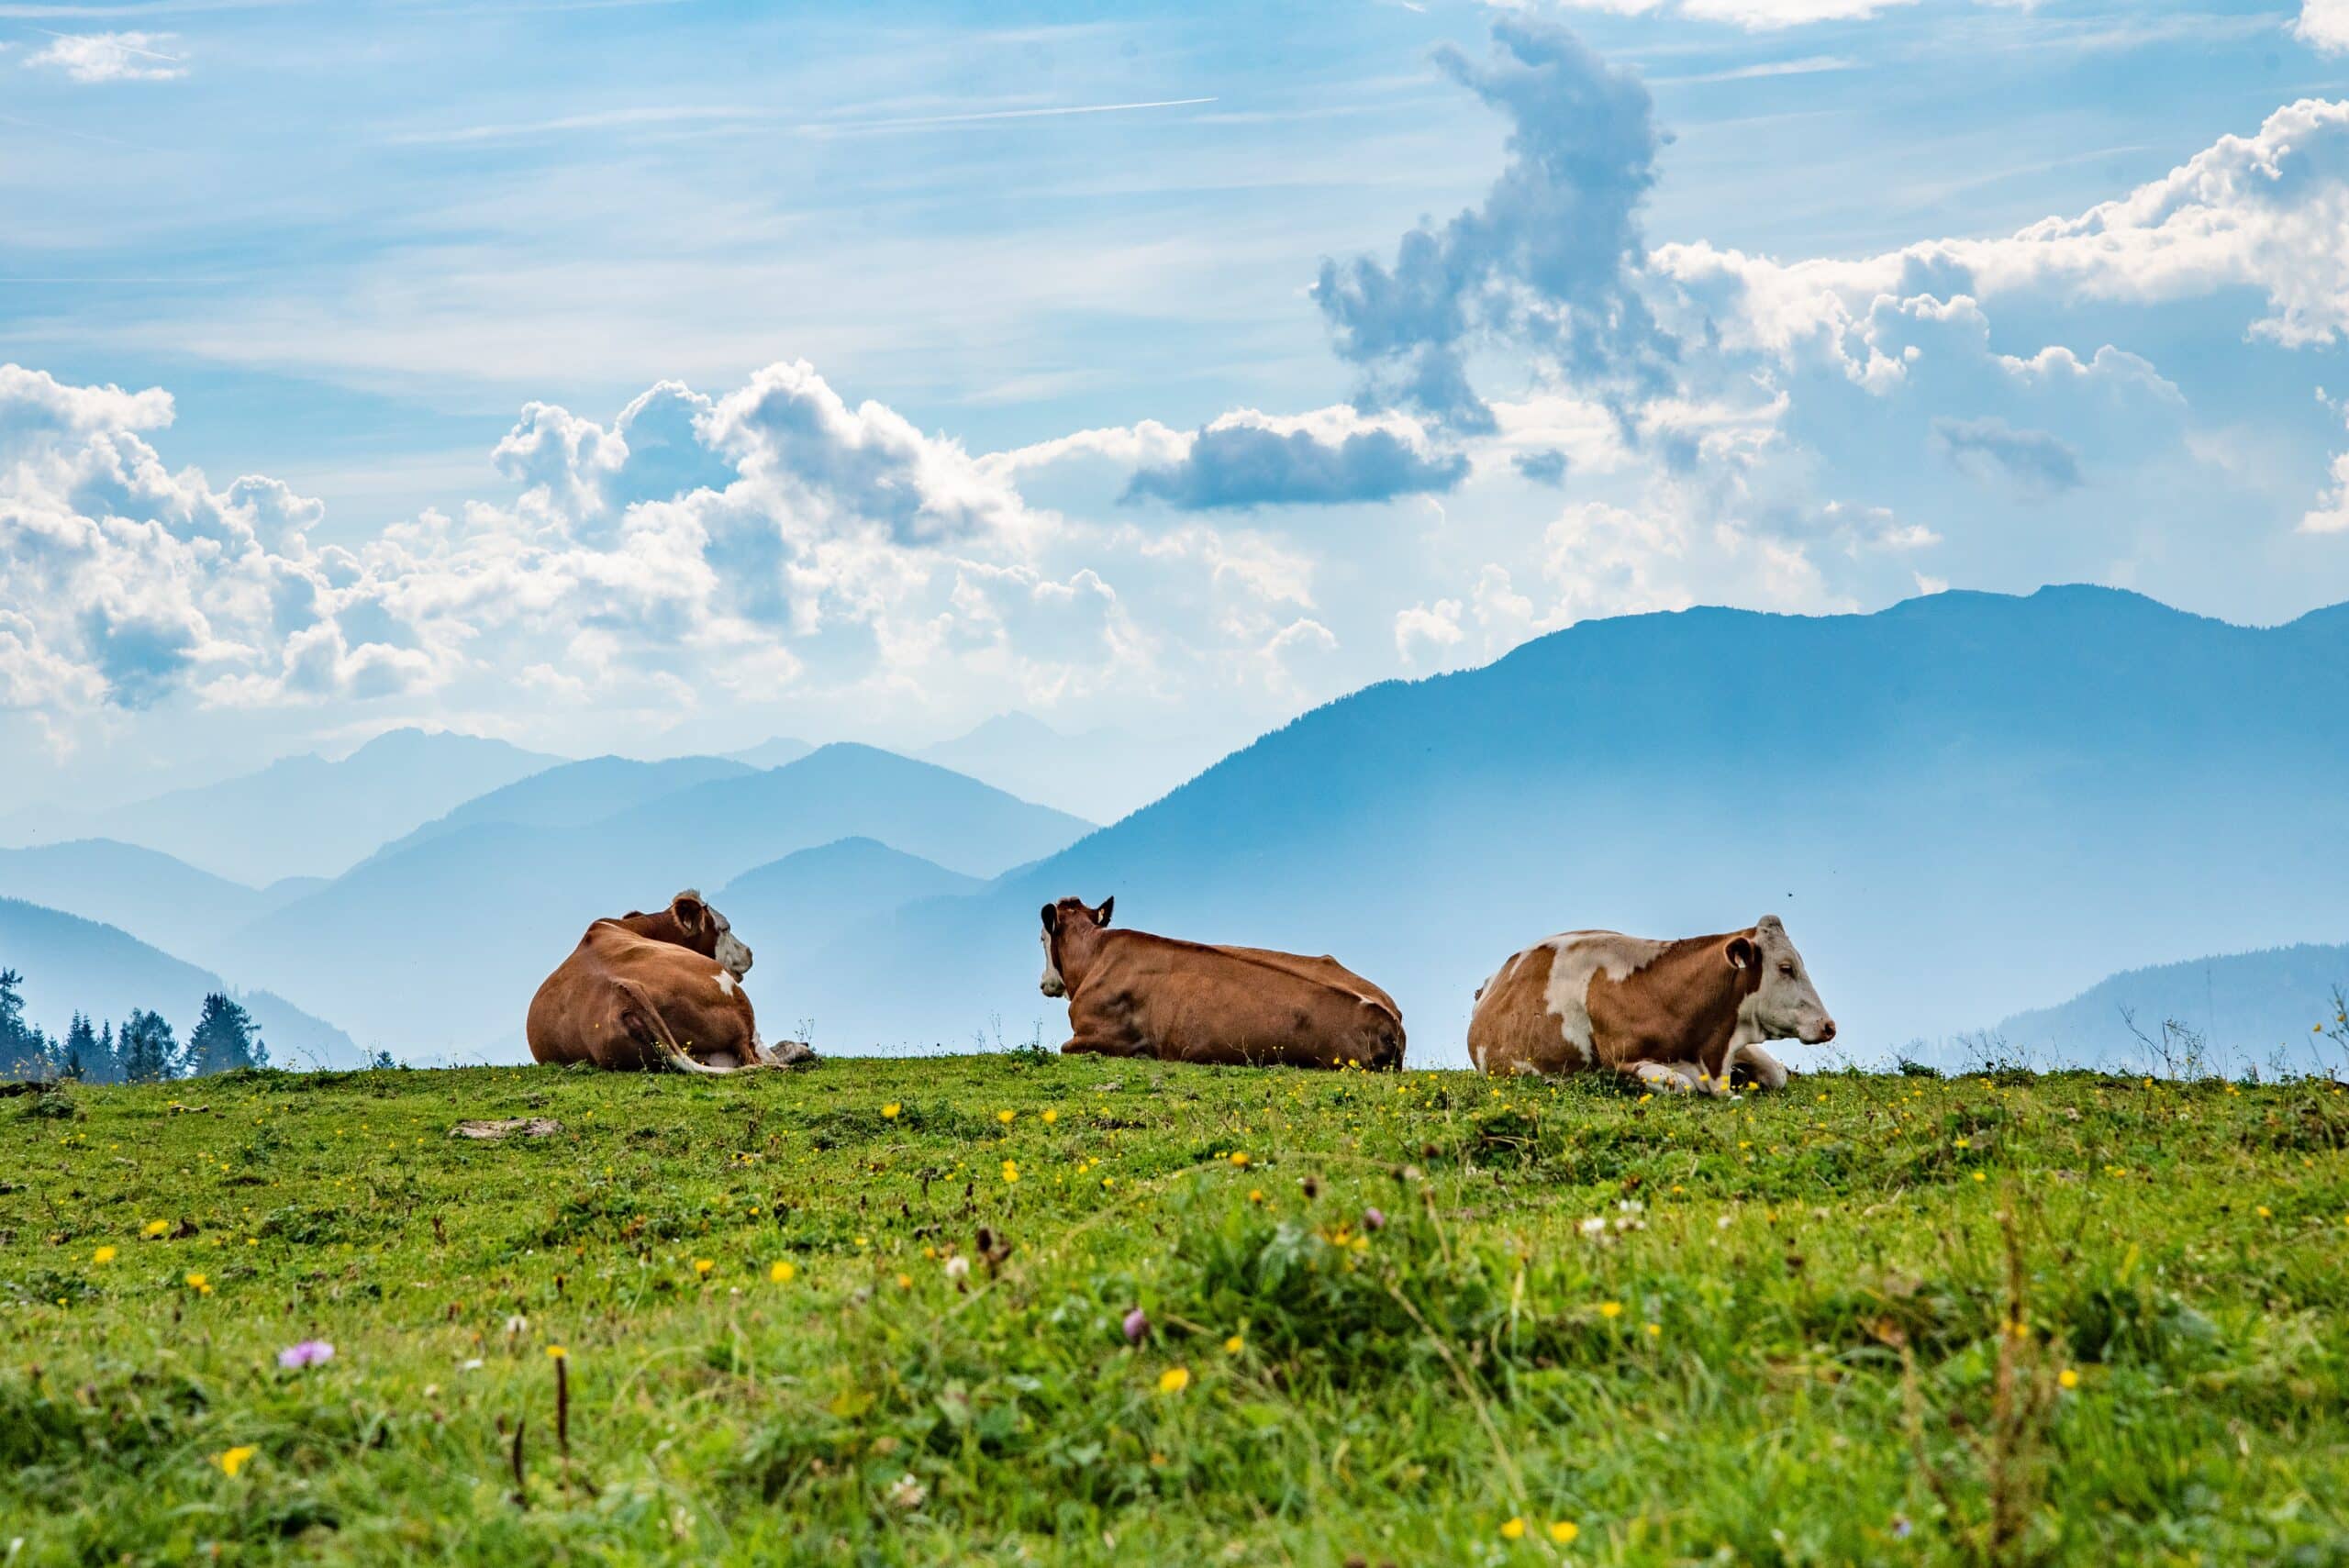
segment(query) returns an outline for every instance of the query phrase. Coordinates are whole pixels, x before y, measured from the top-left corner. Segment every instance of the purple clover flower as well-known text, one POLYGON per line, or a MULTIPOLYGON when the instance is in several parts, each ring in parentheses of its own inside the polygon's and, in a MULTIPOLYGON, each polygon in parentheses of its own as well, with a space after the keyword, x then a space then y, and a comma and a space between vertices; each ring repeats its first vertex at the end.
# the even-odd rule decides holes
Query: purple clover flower
POLYGON ((330 1342, 316 1340, 306 1340, 283 1350, 278 1353, 278 1364, 284 1370, 297 1370, 319 1365, 333 1359, 336 1353, 334 1346, 330 1342))

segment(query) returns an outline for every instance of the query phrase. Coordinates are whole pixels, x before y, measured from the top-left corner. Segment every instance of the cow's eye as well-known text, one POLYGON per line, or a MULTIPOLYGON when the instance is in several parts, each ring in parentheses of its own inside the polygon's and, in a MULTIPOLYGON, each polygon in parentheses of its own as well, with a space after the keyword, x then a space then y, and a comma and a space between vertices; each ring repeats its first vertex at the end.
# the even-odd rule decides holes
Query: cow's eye
POLYGON ((1779 973, 1785 975, 1791 976, 1795 973, 1793 963, 1782 962, 1778 966, 1779 973))

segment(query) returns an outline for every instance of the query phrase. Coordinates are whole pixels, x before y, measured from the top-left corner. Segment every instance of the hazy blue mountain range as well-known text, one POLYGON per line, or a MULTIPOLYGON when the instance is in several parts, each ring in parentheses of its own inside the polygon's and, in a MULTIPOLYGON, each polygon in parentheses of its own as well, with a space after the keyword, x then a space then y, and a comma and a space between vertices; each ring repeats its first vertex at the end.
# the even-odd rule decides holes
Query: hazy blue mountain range
MULTIPOLYGON (((2293 1071, 2347 1067, 2338 1044, 2324 1038, 2323 1030, 2336 1022, 2335 991, 2349 991, 2349 945, 2302 945, 2210 957, 2133 970, 2110 976, 2062 1005, 2017 1013, 1998 1025, 1994 1034, 2026 1061, 2159 1067, 2158 1056, 2131 1028, 2159 1042, 2166 1021, 2201 1037, 2210 1062, 2222 1069, 2282 1062, 2293 1071)), ((2171 1040, 2172 1051, 2184 1049, 2183 1040, 2171 1040)))
POLYGON ((505 824, 541 828, 582 828, 635 806, 712 780, 748 775, 756 770, 742 762, 713 757, 691 756, 651 762, 605 756, 554 766, 475 797, 377 850, 372 858, 385 858, 461 828, 483 824, 505 824))
MULTIPOLYGON (((990 718, 962 736, 920 750, 918 757, 988 783, 1023 798, 1056 807, 1096 821, 1115 821, 1162 795, 1182 780, 1180 773, 1169 777, 1162 752, 1135 747, 1124 732, 1108 728, 1065 735, 1031 715, 1015 711, 990 718)), ((1202 768, 1214 758, 1205 754, 1197 761, 1202 768)))
POLYGON ((384 733, 339 761, 306 755, 282 759, 250 774, 92 813, 48 810, 17 814, 0 827, 0 835, 24 845, 104 837, 156 850, 226 878, 262 887, 287 876, 337 874, 384 843, 473 797, 562 761, 493 740, 403 728, 384 733))
MULTIPOLYGON (((1036 909, 1053 895, 1117 896, 1124 923, 1184 937, 1332 952, 1398 995, 1418 1062, 1456 1064, 1474 989, 1518 945, 1575 926, 1671 936, 1731 929, 1770 912, 1783 917, 1844 1029, 1836 1049, 1867 1062, 2147 962, 2294 940, 2349 926, 2349 817, 2340 798, 2349 740, 2349 606, 2266 630, 2231 627, 2115 590, 2059 587, 2024 597, 1950 592, 1868 615, 1800 618, 1711 608, 1593 621, 1534 640, 1483 669, 1371 687, 1297 718, 1149 807, 972 897, 924 902, 847 932, 785 982, 784 1011, 815 1018, 819 1048, 901 1050, 961 1040, 991 1012, 1057 1043, 1065 1015, 1036 994, 1036 909), (920 984, 905 983, 907 954, 919 954, 920 984)), ((753 991, 770 1007, 775 977, 753 991)))
MULTIPOLYGON (((463 1058, 513 1034, 537 985, 596 917, 657 906, 688 884, 711 894, 753 868, 846 838, 871 838, 966 877, 996 873, 1067 845, 1088 825, 947 771, 869 747, 834 744, 779 769, 691 784, 582 828, 540 828, 490 821, 452 828, 360 864, 325 887, 246 926, 226 943, 222 963, 336 1019, 367 1047, 384 1046, 402 1057, 463 1058)), ((787 974, 801 957, 729 908, 766 973, 787 974)))
POLYGON ((341 1030, 266 992, 236 992, 217 975, 156 949, 110 926, 11 898, 0 898, 0 967, 21 971, 27 1019, 53 1037, 62 1037, 75 1010, 119 1025, 134 1007, 160 1011, 184 1043, 207 992, 224 992, 245 1006, 257 1022, 274 1064, 289 1066, 357 1066, 362 1055, 341 1030))
POLYGON ((788 737, 774 737, 750 748, 729 754, 727 760, 741 763, 753 770, 763 771, 785 765, 807 756, 817 748, 805 740, 788 737))
POLYGON ((104 840, 82 840, 0 851, 0 895, 64 910, 109 925, 165 951, 204 960, 222 937, 310 889, 310 884, 295 879, 262 891, 212 874, 155 850, 104 840))
POLYGON ((804 954, 829 942, 836 932, 920 899, 964 895, 980 891, 985 883, 898 851, 872 838, 859 836, 801 851, 745 873, 711 892, 711 899, 747 940, 774 958, 773 973, 787 976, 804 954))

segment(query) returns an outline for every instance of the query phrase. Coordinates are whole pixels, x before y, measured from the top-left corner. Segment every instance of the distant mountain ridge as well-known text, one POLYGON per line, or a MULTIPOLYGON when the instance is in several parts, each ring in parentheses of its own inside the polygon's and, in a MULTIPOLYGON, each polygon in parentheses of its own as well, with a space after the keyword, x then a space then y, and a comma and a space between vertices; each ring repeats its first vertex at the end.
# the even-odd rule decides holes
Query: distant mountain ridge
POLYGON ((428 840, 472 825, 500 824, 539 828, 584 827, 635 806, 713 780, 748 775, 756 770, 742 762, 718 757, 686 756, 649 762, 609 755, 556 765, 472 798, 414 830, 378 848, 368 859, 392 857, 428 840))
POLYGON ((0 834, 26 845, 100 837, 154 849, 221 877, 261 887, 288 876, 337 874, 386 841, 477 795, 563 761, 498 740, 444 732, 398 729, 378 736, 340 761, 309 754, 281 759, 250 774, 90 813, 48 811, 17 814, 0 826, 0 834))
POLYGON ((782 976, 787 986, 808 951, 826 945, 841 928, 857 925, 918 899, 970 895, 985 884, 863 836, 803 850, 742 873, 711 893, 711 901, 754 948, 773 959, 768 973, 782 976))
MULTIPOLYGON (((2015 1013, 1996 1026, 1992 1036, 2027 1060, 2154 1067, 2147 1040, 2161 1043, 2165 1026, 2173 1022, 2199 1039, 2212 1066, 2232 1071, 2248 1062, 2264 1070, 2279 1062, 2292 1071, 2337 1070, 2349 1065, 2323 1032, 2336 1022, 2335 992, 2349 991, 2349 945, 2299 944, 2252 952, 2226 954, 2129 970, 2109 976, 2061 1005, 2015 1013)), ((2183 1039, 2167 1042, 2172 1050, 2184 1049, 2183 1039)))
POLYGON ((212 874, 157 851, 106 840, 82 840, 0 851, 0 895, 108 924, 166 951, 202 960, 222 937, 301 894, 299 884, 262 891, 212 874))
POLYGON ((0 898, 0 967, 21 971, 27 1019, 53 1037, 61 1039, 74 1011, 119 1025, 134 1007, 160 1011, 184 1044, 207 992, 222 992, 245 1005, 256 1021, 274 1064, 288 1066, 351 1067, 362 1064, 362 1053, 343 1031, 265 991, 239 991, 219 976, 154 948, 115 928, 15 899, 0 898))
POLYGON ((1117 895, 1122 922, 1168 934, 1332 953, 1398 995, 1418 1062, 1457 1064, 1473 989, 1517 946, 1555 930, 1592 925, 1662 936, 1734 929, 1768 912, 1783 916, 1843 1029, 1836 1049, 1860 1060, 1975 1027, 2027 996, 2067 994, 2152 951, 2284 943, 2349 924, 2349 881, 2316 870, 2349 861, 2349 814, 2338 809, 2349 731, 2315 717, 2349 712, 2349 606, 2271 628, 2233 628, 2119 591, 2074 587, 2019 597, 1955 592, 1909 601, 1873 615, 1808 617, 1709 609, 1592 621, 1537 639, 1484 668, 1368 688, 1300 717, 1141 811, 970 898, 919 903, 842 936, 809 967, 804 1006, 832 1049, 908 1050, 960 1039, 991 1012, 1060 1039, 1063 1014, 1034 993, 1036 907, 1061 894, 1117 895), (923 985, 889 984, 877 967, 909 951, 923 954, 923 985))

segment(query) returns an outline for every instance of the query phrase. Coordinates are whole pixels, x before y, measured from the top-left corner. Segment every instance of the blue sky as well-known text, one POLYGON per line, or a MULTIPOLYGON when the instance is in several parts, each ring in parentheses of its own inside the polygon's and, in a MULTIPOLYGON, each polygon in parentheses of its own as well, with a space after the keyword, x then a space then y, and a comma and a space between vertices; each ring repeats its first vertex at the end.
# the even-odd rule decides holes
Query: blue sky
POLYGON ((2108 581, 2232 620, 2275 621, 2349 595, 2349 0, 2255 5, 1719 0, 1131 8, 569 4, 1 4, 0 378, 0 743, 39 760, 0 784, 0 802, 135 790, 422 721, 577 753, 737 747, 777 731, 913 745, 1018 706, 1070 729, 1116 725, 1178 767, 1365 682, 1479 662, 1574 618, 1709 601, 1809 612, 1871 608, 1933 588, 2108 581))

